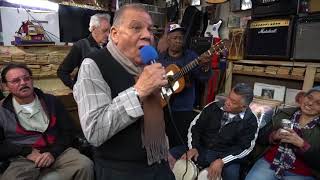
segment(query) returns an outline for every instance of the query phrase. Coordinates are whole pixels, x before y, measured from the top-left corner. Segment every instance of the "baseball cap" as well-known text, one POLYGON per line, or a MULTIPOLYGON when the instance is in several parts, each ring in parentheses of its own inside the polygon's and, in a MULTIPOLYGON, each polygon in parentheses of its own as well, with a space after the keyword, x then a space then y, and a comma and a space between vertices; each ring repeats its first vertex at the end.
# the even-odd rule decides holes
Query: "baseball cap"
POLYGON ((169 26, 168 34, 169 33, 176 31, 180 31, 184 32, 186 30, 178 24, 172 24, 170 25, 169 26))

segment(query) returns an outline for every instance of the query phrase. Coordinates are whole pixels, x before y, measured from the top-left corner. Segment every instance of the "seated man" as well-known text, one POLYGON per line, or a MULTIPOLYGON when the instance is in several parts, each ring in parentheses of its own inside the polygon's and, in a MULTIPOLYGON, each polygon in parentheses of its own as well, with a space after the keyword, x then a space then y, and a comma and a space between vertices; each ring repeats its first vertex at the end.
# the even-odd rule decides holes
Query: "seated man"
POLYGON ((258 179, 261 180, 292 179, 297 180, 310 180, 317 179, 313 177, 315 172, 320 172, 320 145, 319 141, 320 135, 320 86, 311 89, 306 93, 297 95, 296 100, 299 104, 299 108, 286 108, 278 112, 272 119, 272 126, 269 132, 265 136, 264 141, 270 145, 264 156, 257 161, 252 168, 246 178, 246 180, 258 179), (282 122, 283 119, 289 119, 293 125, 292 124, 293 129, 283 129, 282 122))
POLYGON ((214 102, 206 106, 203 110, 191 123, 188 136, 188 144, 189 150, 184 155, 184 147, 179 146, 171 149, 170 152, 172 156, 169 156, 169 161, 172 165, 176 159, 180 158, 189 160, 193 159, 202 167, 208 167, 208 175, 210 179, 215 179, 221 176, 221 171, 224 180, 234 180, 239 179, 239 170, 240 166, 239 161, 251 152, 254 146, 258 131, 258 124, 256 116, 252 112, 249 105, 253 99, 253 90, 247 85, 243 83, 238 83, 232 90, 225 101, 226 102, 214 102))
POLYGON ((4 172, 1 179, 26 179, 35 180, 51 171, 58 175, 57 179, 65 180, 66 179, 77 179, 89 180, 93 179, 93 164, 91 160, 85 156, 80 154, 78 150, 71 148, 72 132, 72 125, 63 106, 53 95, 45 94, 40 90, 33 87, 32 72, 25 65, 9 64, 2 70, 1 75, 3 86, 11 93, 1 102, 0 111, 0 161, 9 160, 9 166, 4 172))

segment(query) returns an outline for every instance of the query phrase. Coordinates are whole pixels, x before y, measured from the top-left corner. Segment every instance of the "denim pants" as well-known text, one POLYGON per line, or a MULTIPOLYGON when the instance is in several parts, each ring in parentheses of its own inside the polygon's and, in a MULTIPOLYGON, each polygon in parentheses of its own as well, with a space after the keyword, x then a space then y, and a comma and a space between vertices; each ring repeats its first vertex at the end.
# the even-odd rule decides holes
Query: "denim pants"
MULTIPOLYGON (((247 175, 245 180, 258 180, 256 179, 263 180, 278 180, 275 175, 275 171, 270 168, 271 163, 267 162, 263 157, 256 162, 247 175)), ((290 172, 289 171, 285 171, 284 173, 283 180, 315 180, 315 178, 314 177, 298 175, 290 172)))
MULTIPOLYGON (((209 167, 211 162, 212 162, 217 159, 221 158, 221 153, 211 150, 203 148, 199 148, 201 149, 198 149, 199 155, 196 164, 201 167, 204 168, 209 167)), ((240 163, 233 163, 232 162, 225 165, 224 166, 222 170, 222 176, 223 180, 238 180, 239 178, 240 163)), ((186 148, 183 146, 178 146, 171 149, 170 148, 170 153, 175 159, 179 159, 186 151, 186 148)))

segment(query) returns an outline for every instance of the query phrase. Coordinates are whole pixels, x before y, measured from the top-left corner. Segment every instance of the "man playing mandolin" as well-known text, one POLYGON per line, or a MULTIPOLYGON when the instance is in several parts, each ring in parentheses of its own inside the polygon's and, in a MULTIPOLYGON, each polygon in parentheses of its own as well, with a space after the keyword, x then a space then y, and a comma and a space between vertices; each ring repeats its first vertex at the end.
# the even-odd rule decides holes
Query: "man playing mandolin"
MULTIPOLYGON (((176 94, 170 99, 170 103, 173 113, 173 120, 177 127, 180 134, 183 138, 184 142, 186 142, 187 129, 190 123, 194 116, 193 108, 195 100, 196 93, 194 81, 196 80, 207 80, 211 74, 211 70, 209 68, 209 63, 205 63, 207 65, 198 65, 200 66, 193 65, 192 67, 186 66, 191 62, 199 56, 193 51, 188 49, 184 49, 183 44, 184 32, 184 28, 177 24, 170 24, 169 27, 167 36, 168 50, 164 52, 159 55, 159 61, 162 65, 166 67, 167 71, 171 66, 175 65, 183 69, 183 72, 189 72, 181 78, 185 79, 184 83, 179 83, 179 89, 183 89, 182 91, 176 94), (185 87, 180 87, 185 85, 185 87)), ((167 121, 167 134, 169 139, 170 147, 181 145, 181 141, 178 137, 177 133, 171 121, 167 121)), ((206 62, 210 61, 210 54, 200 57, 206 59, 206 62)), ((174 84, 177 85, 178 83, 174 84)))

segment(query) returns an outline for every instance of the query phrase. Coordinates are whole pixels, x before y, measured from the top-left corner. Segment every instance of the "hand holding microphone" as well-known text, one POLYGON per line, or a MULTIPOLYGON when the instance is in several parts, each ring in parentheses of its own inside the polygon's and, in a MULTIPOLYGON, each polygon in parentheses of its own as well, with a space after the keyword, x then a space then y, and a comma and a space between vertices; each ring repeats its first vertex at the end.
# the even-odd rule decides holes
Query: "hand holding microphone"
POLYGON ((167 81, 165 69, 160 63, 156 63, 155 61, 158 57, 158 55, 155 49, 151 46, 144 46, 140 51, 140 55, 142 60, 144 64, 149 64, 151 61, 151 64, 146 66, 145 66, 134 87, 137 91, 139 95, 139 98, 143 101, 144 97, 148 96, 149 95, 155 91, 168 84, 168 79, 167 81))

